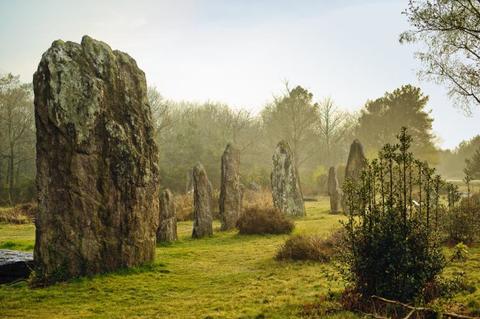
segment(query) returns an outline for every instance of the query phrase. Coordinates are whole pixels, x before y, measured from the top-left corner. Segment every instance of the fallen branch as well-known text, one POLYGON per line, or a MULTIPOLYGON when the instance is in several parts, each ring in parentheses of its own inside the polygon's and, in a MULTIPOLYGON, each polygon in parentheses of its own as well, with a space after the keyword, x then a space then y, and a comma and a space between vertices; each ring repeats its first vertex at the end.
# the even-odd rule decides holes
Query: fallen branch
MULTIPOLYGON (((424 307, 417 307, 397 301, 388 299, 373 295, 371 298, 382 302, 388 304, 399 306, 404 308, 410 310, 406 317, 402 319, 407 319, 412 318, 413 314, 418 313, 426 312, 435 313, 439 314, 436 310, 430 308, 424 307)), ((480 319, 480 317, 475 317, 446 312, 441 312, 442 318, 459 319, 480 319)))

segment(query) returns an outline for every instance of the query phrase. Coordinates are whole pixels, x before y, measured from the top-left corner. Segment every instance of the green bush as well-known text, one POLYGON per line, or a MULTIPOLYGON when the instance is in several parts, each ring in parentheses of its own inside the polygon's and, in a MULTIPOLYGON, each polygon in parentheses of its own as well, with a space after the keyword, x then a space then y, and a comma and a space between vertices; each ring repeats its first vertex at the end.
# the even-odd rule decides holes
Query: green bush
POLYGON ((264 208, 252 207, 245 210, 244 212, 237 222, 237 226, 240 234, 287 234, 292 232, 294 228, 294 223, 286 217, 284 213, 274 208, 264 208))
POLYGON ((461 242, 460 242, 453 247, 453 250, 451 260, 454 261, 465 261, 467 260, 469 255, 469 251, 468 246, 461 242))
POLYGON ((466 198, 462 198, 457 206, 453 206, 449 209, 444 218, 444 231, 447 237, 447 241, 452 244, 462 243, 470 244, 479 240, 480 236, 480 192, 466 198))
POLYGON ((392 145, 388 144, 380 151, 378 159, 368 164, 359 180, 346 180, 344 184, 344 192, 349 213, 348 220, 345 224, 345 245, 341 250, 340 258, 346 265, 344 275, 351 284, 354 291, 364 297, 375 295, 404 302, 410 302, 419 297, 427 284, 434 281, 445 265, 445 259, 441 251, 437 232, 439 204, 439 189, 443 184, 439 176, 434 176, 434 170, 429 168, 427 164, 416 160, 408 150, 411 142, 411 137, 406 134, 406 129, 402 129, 399 139, 399 144, 392 145))

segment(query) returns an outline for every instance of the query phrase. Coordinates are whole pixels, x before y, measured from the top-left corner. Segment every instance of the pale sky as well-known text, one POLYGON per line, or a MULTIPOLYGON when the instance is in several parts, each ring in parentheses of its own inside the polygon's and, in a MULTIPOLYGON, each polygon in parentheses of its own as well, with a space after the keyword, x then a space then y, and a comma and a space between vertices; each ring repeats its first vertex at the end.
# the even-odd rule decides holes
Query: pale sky
POLYGON ((330 95, 340 107, 350 110, 359 110, 368 99, 373 99, 404 84, 410 83, 421 87, 430 98, 429 107, 434 118, 434 132, 438 138, 438 145, 444 148, 454 147, 461 141, 480 133, 480 105, 471 117, 467 117, 448 99, 446 87, 418 80, 416 75, 419 65, 413 56, 415 48, 398 43, 398 35, 409 27, 402 13, 407 5, 407 0, 342 0, 338 1, 260 0, 173 0, 169 1, 31 0, 18 1, 0 0, 0 73, 10 72, 21 76, 22 81, 30 82, 43 52, 57 39, 79 42, 84 33, 106 42, 113 48, 129 53, 146 73, 148 84, 156 86, 166 99, 203 102, 208 100, 223 102, 235 108, 244 108, 256 113, 275 95, 282 93, 285 79, 292 85, 301 85, 311 91, 318 101, 330 95))

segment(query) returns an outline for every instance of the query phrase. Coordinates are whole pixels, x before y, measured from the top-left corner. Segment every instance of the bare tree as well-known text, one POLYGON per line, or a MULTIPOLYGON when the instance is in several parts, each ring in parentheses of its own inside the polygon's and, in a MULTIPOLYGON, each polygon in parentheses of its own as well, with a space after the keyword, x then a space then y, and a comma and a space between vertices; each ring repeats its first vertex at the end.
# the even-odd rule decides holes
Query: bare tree
POLYGON ((466 111, 470 111, 470 106, 480 104, 480 1, 466 0, 410 0, 408 8, 404 11, 413 29, 401 34, 400 41, 413 43, 420 42, 426 44, 426 50, 416 53, 417 58, 424 64, 424 68, 420 73, 421 77, 433 80, 439 83, 446 83, 449 89, 449 93, 466 111))
POLYGON ((351 122, 352 115, 347 112, 342 111, 337 107, 332 99, 329 97, 323 100, 319 105, 319 115, 318 128, 320 136, 320 139, 324 147, 324 162, 329 166, 334 165, 338 159, 333 158, 334 148, 340 144, 346 137, 346 135, 352 131, 352 120, 351 122))
POLYGON ((173 122, 172 115, 171 103, 170 103, 164 99, 155 86, 149 86, 147 91, 147 95, 148 99, 152 112, 152 116, 155 127, 155 136, 159 135, 172 126, 173 122))
POLYGON ((266 106, 261 115, 267 136, 273 139, 271 142, 275 144, 280 140, 284 140, 288 142, 291 148, 298 168, 314 154, 313 145, 316 139, 316 133, 315 126, 318 120, 318 104, 313 102, 313 94, 300 86, 290 90, 286 84, 287 93, 283 96, 275 99, 271 105, 266 106))
POLYGON ((19 81, 19 77, 8 74, 0 79, 0 126, 2 145, 2 151, 1 155, 3 159, 7 159, 7 167, 6 180, 8 188, 8 199, 11 205, 14 203, 14 190, 19 177, 19 165, 26 161, 33 161, 34 153, 33 147, 34 145, 34 133, 32 93, 30 85, 22 84, 19 81))

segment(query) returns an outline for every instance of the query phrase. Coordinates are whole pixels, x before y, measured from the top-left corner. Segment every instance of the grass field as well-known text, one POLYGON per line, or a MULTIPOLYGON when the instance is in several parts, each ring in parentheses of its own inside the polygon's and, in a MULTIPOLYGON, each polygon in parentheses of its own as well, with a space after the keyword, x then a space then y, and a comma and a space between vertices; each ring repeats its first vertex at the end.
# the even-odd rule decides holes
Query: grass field
MULTIPOLYGON (((233 232, 218 232, 219 224, 214 224, 217 231, 213 237, 199 240, 191 240, 191 222, 180 222, 179 227, 179 241, 170 245, 158 246, 156 260, 152 265, 89 278, 83 278, 41 289, 30 289, 25 282, 9 286, 0 286, 0 318, 291 318, 302 317, 303 305, 317 303, 324 294, 341 292, 344 285, 334 265, 305 262, 278 262, 273 258, 278 248, 288 236, 241 236, 233 232)), ((327 199, 322 199, 318 202, 306 202, 308 217, 296 221, 295 233, 315 233, 327 236, 330 231, 339 226, 340 215, 328 215, 327 199)), ((34 225, 0 225, 0 248, 32 250, 34 241, 34 225)), ((451 274, 459 270, 467 272, 467 278, 475 287, 480 288, 480 250, 475 248, 471 250, 471 257, 467 263, 450 265, 445 273, 451 274)), ((480 292, 476 291, 455 296, 455 300, 475 309, 475 300, 480 300, 480 292)), ((356 314, 345 312, 336 312, 321 318, 359 318, 356 314)))

